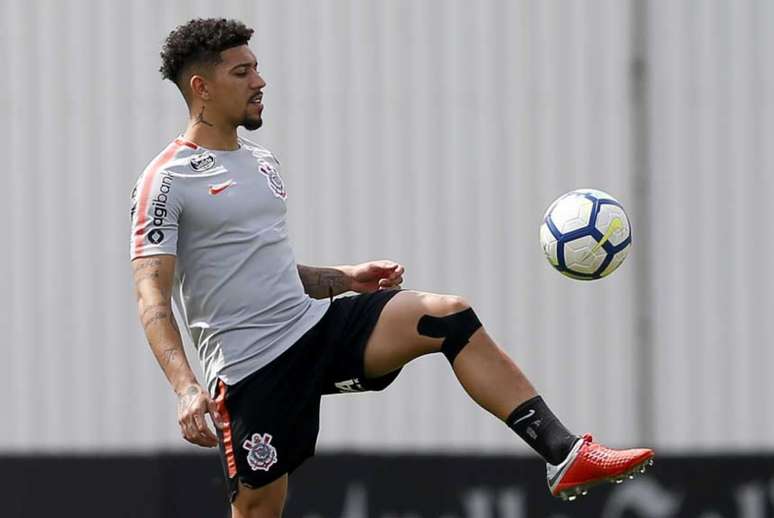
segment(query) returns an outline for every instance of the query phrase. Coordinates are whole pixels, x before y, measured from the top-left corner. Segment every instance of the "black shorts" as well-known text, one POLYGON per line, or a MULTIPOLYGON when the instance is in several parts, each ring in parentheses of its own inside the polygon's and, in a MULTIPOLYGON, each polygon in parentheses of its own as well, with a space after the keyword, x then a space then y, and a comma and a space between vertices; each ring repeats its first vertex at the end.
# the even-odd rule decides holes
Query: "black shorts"
POLYGON ((229 497, 232 501, 238 491, 238 480, 250 487, 260 487, 295 469, 306 459, 314 454, 319 427, 320 399, 325 394, 382 390, 398 376, 400 369, 379 378, 368 379, 364 375, 364 353, 366 344, 385 305, 399 290, 383 290, 377 292, 335 299, 321 320, 290 348, 276 359, 238 383, 228 386, 219 380, 216 401, 223 418, 228 423, 224 430, 219 432, 221 457, 228 484, 229 497))

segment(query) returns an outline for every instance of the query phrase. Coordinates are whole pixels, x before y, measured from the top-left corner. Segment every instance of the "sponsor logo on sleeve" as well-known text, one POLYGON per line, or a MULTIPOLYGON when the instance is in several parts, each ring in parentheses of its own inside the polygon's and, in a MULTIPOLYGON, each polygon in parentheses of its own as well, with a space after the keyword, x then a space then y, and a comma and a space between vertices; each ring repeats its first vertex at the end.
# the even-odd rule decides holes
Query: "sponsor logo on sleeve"
POLYGON ((169 198, 173 183, 173 176, 169 173, 165 171, 160 173, 160 184, 157 193, 151 200, 149 208, 151 228, 147 235, 148 241, 153 244, 159 244, 164 238, 164 234, 160 228, 165 224, 168 213, 168 208, 169 198))
POLYGON ((162 231, 158 229, 153 229, 148 235, 148 241, 149 241, 153 244, 159 244, 164 238, 165 237, 163 231, 162 231))
POLYGON ((253 471, 261 470, 266 471, 277 462, 277 452, 275 447, 271 443, 272 437, 269 433, 264 434, 254 433, 251 438, 244 441, 243 448, 248 451, 247 460, 250 467, 253 471))

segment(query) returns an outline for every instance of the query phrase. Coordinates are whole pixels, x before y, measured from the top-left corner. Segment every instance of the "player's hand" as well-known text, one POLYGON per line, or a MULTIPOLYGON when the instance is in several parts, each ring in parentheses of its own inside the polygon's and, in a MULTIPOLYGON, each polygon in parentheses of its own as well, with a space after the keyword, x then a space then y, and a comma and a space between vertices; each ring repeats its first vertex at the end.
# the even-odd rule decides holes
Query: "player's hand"
POLYGON ((217 447, 218 441, 217 437, 208 424, 205 418, 205 414, 209 413, 214 424, 221 430, 224 425, 215 403, 206 391, 198 384, 190 384, 178 396, 177 410, 179 423, 183 437, 191 443, 206 447, 217 447))
POLYGON ((389 260, 378 260, 359 264, 352 267, 351 276, 351 290, 360 293, 364 293, 371 292, 383 289, 391 289, 400 288, 403 281, 404 266, 389 260))

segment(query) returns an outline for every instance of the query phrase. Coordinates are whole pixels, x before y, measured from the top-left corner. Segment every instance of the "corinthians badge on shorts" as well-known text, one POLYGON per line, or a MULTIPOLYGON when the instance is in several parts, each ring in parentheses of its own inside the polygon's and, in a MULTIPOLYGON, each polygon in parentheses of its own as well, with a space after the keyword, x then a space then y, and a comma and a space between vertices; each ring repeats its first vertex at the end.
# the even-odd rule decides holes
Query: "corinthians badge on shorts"
POLYGON ((267 178, 267 182, 274 195, 284 200, 287 198, 287 193, 282 179, 274 167, 266 161, 259 161, 259 171, 267 178))
POLYGON ((266 471, 277 462, 277 451, 270 443, 273 437, 269 434, 262 434, 254 433, 251 438, 244 441, 243 448, 248 451, 247 458, 249 465, 253 471, 261 470, 266 471))

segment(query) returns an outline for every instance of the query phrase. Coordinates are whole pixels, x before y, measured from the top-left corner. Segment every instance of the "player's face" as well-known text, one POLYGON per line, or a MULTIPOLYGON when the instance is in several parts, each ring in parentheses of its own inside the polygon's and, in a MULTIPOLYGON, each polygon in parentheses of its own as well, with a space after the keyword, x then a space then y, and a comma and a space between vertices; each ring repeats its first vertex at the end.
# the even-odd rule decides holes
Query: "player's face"
POLYGON ((258 129, 262 124, 261 116, 263 108, 262 99, 263 95, 262 90, 267 84, 258 73, 256 58, 248 46, 234 47, 221 52, 222 62, 216 66, 213 94, 212 100, 223 117, 237 126, 243 126, 249 130, 258 129))

